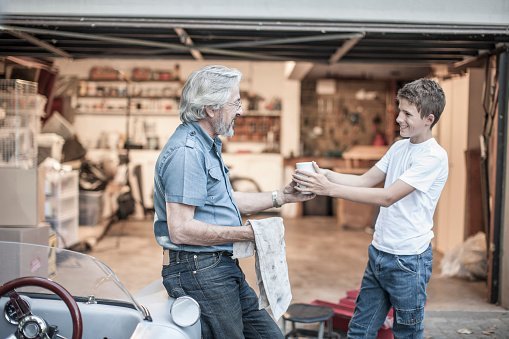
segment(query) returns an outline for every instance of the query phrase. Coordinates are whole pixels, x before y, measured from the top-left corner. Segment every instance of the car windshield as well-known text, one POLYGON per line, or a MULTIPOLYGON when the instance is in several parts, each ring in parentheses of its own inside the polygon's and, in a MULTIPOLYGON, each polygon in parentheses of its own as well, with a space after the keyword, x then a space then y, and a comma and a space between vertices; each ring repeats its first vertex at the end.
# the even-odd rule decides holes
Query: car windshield
MULTIPOLYGON (((89 298, 93 296, 97 302, 117 303, 134 308, 143 313, 140 307, 129 292, 118 279, 114 272, 105 264, 91 256, 76 252, 45 246, 22 243, 0 241, 0 285, 19 277, 34 276, 48 278, 60 284, 76 298, 89 298)), ((15 289, 22 293, 53 294, 50 291, 37 287, 33 286, 15 289)))

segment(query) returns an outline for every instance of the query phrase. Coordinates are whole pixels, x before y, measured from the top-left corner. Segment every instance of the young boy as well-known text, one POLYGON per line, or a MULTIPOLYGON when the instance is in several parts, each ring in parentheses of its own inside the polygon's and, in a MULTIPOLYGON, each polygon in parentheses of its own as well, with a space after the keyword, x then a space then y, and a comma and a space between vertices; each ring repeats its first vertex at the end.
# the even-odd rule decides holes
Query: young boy
POLYGON ((338 173, 320 168, 314 164, 317 175, 297 170, 292 178, 301 186, 298 190, 381 206, 375 226, 374 238, 368 250, 369 260, 364 275, 354 314, 349 326, 348 338, 375 338, 390 308, 395 309, 393 331, 396 338, 423 338, 424 307, 426 300, 426 288, 432 272, 432 260, 433 216, 439 197, 448 177, 448 162, 447 153, 432 136, 432 128, 438 121, 445 105, 444 92, 436 82, 428 79, 420 79, 407 84, 398 91, 399 113, 396 121, 400 127, 400 134, 404 139, 394 143, 380 161, 361 176, 338 173), (381 180, 385 180, 384 188, 374 188, 381 180))

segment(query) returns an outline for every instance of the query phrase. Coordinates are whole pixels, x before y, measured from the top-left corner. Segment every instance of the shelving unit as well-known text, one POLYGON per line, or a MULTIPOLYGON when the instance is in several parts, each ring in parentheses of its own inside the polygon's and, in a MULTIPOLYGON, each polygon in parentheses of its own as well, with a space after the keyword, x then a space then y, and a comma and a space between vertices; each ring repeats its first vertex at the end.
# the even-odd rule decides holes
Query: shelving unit
POLYGON ((78 171, 64 172, 64 170, 46 173, 45 184, 45 220, 49 223, 56 234, 58 247, 63 248, 69 247, 78 242, 78 224, 79 220, 78 205, 79 198, 78 171))
POLYGON ((41 207, 39 203, 42 193, 42 187, 39 187, 40 180, 37 165, 37 151, 36 138, 38 134, 41 108, 38 104, 42 102, 37 95, 38 86, 35 82, 13 79, 0 79, 0 216, 0 226, 5 227, 14 227, 19 228, 19 236, 23 232, 23 228, 37 228, 43 220, 41 207))
MULTIPOLYGON (((83 119, 92 119, 99 116, 108 119, 119 117, 124 119, 128 116, 134 118, 119 122, 128 126, 131 135, 136 134, 133 122, 153 118, 158 119, 162 117, 173 119, 178 116, 178 108, 183 82, 177 79, 181 77, 160 79, 157 73, 148 69, 133 69, 125 74, 131 74, 130 78, 139 80, 118 80, 119 74, 113 71, 103 73, 102 77, 112 77, 112 79, 97 80, 94 76, 94 71, 92 68, 87 79, 81 79, 76 99, 77 114, 83 116, 83 119), (142 80, 143 76, 148 80, 142 80)), ((245 108, 244 116, 236 121, 235 134, 229 141, 234 142, 246 143, 266 144, 264 150, 270 152, 279 152, 281 135, 281 100, 272 98, 270 102, 265 103, 260 100, 261 96, 242 92, 243 107, 245 108)), ((168 76, 172 75, 170 71, 168 76)))
POLYGON ((40 127, 38 114, 40 111, 38 106, 39 100, 37 96, 37 84, 33 82, 18 80, 0 80, 0 167, 4 167, 24 169, 36 168, 37 150, 35 139, 40 127))
POLYGON ((277 110, 271 111, 258 111, 250 110, 244 112, 244 116, 249 117, 261 117, 265 116, 276 117, 280 117, 281 115, 281 111, 277 110))
MULTIPOLYGON (((372 145, 377 131, 384 133, 386 125, 394 123, 393 111, 389 113, 389 105, 392 101, 389 88, 390 82, 385 80, 334 80, 335 88, 331 93, 319 93, 318 88, 319 80, 309 80, 302 83, 303 94, 301 100, 302 108, 300 132, 304 155, 340 157, 341 153, 356 145, 372 145)), ((393 140, 388 135, 384 135, 386 140, 393 140)))
POLYGON ((235 125, 235 135, 228 140, 235 142, 261 142, 269 144, 270 148, 279 149, 281 125, 281 119, 280 114, 246 114, 246 115, 236 120, 235 125))
POLYGON ((165 115, 176 115, 178 110, 178 102, 182 85, 180 81, 172 80, 153 80, 133 81, 111 80, 98 80, 82 79, 80 84, 76 107, 79 115, 125 115, 130 103, 130 114, 134 116, 139 115, 152 116, 165 115))
POLYGON ((2 127, 0 130, 0 147, 2 150, 0 160, 0 167, 14 167, 18 166, 23 167, 32 167, 34 163, 33 158, 34 150, 33 152, 34 131, 32 127, 2 127))

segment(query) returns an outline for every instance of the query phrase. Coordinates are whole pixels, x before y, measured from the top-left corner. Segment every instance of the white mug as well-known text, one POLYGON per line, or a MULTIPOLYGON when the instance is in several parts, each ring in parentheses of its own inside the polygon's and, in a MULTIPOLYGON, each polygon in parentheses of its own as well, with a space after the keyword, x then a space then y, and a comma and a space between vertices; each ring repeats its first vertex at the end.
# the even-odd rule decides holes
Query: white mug
MULTIPOLYGON (((296 169, 312 173, 316 173, 316 172, 313 166, 313 162, 300 162, 296 163, 296 169)), ((314 194, 311 192, 300 192, 303 194, 314 194)), ((301 188, 306 188, 299 185, 296 185, 301 188)))

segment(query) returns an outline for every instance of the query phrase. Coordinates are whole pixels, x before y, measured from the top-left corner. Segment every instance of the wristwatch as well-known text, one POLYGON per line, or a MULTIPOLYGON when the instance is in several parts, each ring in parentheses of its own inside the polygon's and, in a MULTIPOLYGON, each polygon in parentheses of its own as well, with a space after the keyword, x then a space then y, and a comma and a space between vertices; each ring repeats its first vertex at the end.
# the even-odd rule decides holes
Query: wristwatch
POLYGON ((272 191, 272 199, 273 207, 278 208, 282 206, 282 205, 278 203, 277 199, 278 195, 278 191, 272 191))

